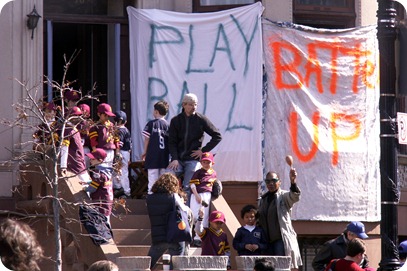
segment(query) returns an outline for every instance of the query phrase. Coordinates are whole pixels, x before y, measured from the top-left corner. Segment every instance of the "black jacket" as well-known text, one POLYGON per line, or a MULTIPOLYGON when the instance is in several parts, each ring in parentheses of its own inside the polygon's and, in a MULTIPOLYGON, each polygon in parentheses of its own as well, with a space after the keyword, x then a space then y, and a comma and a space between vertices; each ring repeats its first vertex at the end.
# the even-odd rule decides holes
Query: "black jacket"
POLYGON ((169 149, 172 160, 182 160, 180 161, 195 160, 191 156, 193 150, 197 150, 201 148, 205 133, 212 137, 209 142, 202 148, 202 152, 209 152, 222 140, 221 135, 217 128, 212 123, 207 117, 197 112, 188 118, 183 111, 171 120, 169 131, 169 149))
POLYGON ((323 271, 332 259, 338 259, 343 258, 346 256, 347 248, 347 239, 346 239, 344 234, 341 234, 341 235, 334 239, 327 241, 322 247, 314 258, 313 263, 312 261, 312 266, 315 271, 323 271))
MULTIPOLYGON (((345 238, 347 230, 335 239, 330 240, 325 243, 314 258, 313 263, 312 261, 312 266, 315 271, 324 271, 326 267, 332 259, 340 259, 346 257, 347 253, 347 249, 348 241, 346 237, 345 238)), ((369 265, 369 261, 367 255, 364 255, 364 258, 361 264, 360 263, 361 268, 367 268, 369 265)))
POLYGON ((148 213, 150 219, 151 229, 151 235, 152 243, 154 244, 161 243, 167 243, 167 216, 170 212, 174 210, 175 206, 174 196, 172 194, 156 193, 148 195, 146 200, 148 213))

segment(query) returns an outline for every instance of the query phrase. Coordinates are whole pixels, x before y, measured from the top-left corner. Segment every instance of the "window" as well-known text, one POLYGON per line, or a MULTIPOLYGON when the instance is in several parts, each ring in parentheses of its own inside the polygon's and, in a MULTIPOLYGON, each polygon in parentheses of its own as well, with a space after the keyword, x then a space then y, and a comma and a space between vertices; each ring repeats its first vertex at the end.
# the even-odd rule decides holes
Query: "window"
POLYGON ((245 5, 253 4, 254 3, 259 1, 261 0, 193 0, 193 12, 199 13, 200 12, 208 12, 219 11, 233 8, 245 5))
POLYGON ((320 28, 333 28, 337 29, 354 27, 356 15, 355 10, 355 0, 293 0, 293 11, 294 23, 315 27, 320 28))

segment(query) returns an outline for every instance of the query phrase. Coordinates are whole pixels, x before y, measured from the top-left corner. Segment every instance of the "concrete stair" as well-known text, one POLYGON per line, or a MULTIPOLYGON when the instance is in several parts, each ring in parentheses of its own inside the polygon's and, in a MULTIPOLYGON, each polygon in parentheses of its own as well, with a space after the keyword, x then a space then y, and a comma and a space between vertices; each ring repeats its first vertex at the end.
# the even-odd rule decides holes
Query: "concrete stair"
POLYGON ((111 217, 111 224, 115 242, 120 252, 121 256, 147 256, 151 243, 151 236, 150 223, 146 206, 145 199, 126 199, 124 208, 122 205, 116 206, 111 217))
MULTIPOLYGON (((125 206, 116 206, 111 217, 111 223, 114 236, 114 240, 119 250, 122 257, 133 256, 147 256, 151 243, 151 236, 150 223, 146 206, 145 199, 126 199, 125 206)), ((189 251, 189 255, 201 255, 201 249, 199 248, 191 247, 189 251)))

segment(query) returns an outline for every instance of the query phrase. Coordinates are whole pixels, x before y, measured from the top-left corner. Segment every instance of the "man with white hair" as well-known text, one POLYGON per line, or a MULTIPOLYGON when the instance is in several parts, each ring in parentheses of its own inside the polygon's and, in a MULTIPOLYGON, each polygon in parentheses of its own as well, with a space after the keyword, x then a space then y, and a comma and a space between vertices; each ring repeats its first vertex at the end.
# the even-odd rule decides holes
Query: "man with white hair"
POLYGON ((171 161, 168 168, 174 171, 179 176, 184 174, 183 181, 183 189, 188 195, 188 200, 189 202, 190 195, 189 182, 194 172, 200 167, 199 162, 203 152, 210 152, 222 139, 219 131, 207 117, 195 111, 197 110, 198 99, 195 94, 189 93, 184 96, 182 103, 182 112, 173 118, 170 123, 169 134, 169 149, 171 156, 171 161), (201 147, 205 133, 212 137, 205 146, 201 147))

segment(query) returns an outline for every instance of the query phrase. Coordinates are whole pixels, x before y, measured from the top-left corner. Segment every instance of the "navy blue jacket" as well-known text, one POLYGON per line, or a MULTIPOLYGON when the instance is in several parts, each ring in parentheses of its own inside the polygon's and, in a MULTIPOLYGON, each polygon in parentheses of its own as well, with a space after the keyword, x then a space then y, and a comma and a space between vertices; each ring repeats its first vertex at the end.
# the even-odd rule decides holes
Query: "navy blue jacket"
POLYGON ((268 245, 265 233, 261 227, 256 226, 254 230, 250 232, 251 231, 245 229, 242 225, 237 231, 233 240, 233 248, 237 251, 239 256, 246 255, 261 255, 263 251, 265 251, 268 245), (246 250, 245 246, 247 244, 257 244, 260 248, 255 251, 246 250))
POLYGON ((158 193, 154 193, 147 196, 146 202, 147 204, 148 214, 150 219, 151 229, 151 238, 153 244, 162 243, 167 243, 167 216, 170 212, 174 210, 175 206, 174 196, 172 194, 158 193))

